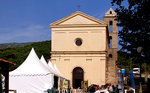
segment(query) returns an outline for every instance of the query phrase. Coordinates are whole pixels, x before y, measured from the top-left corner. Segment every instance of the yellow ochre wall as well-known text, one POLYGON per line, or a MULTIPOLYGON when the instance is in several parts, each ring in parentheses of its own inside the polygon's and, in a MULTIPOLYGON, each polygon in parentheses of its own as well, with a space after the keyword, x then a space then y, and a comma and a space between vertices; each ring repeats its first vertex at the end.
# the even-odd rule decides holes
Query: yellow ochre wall
POLYGON ((105 38, 108 37, 108 36, 106 28, 106 23, 102 21, 87 15, 79 11, 77 11, 69 16, 51 24, 50 23, 52 39, 51 37, 52 42, 51 46, 51 62, 57 66, 60 71, 66 78, 70 80, 71 85, 72 87, 72 73, 74 68, 77 67, 81 67, 84 71, 84 80, 88 80, 88 85, 92 84, 96 84, 101 85, 106 83, 106 61, 107 53, 108 39, 105 38), (77 46, 74 41, 78 38, 81 38, 82 42, 82 46, 77 46))
POLYGON ((106 49, 106 28, 104 27, 80 27, 76 28, 74 27, 72 28, 52 28, 52 51, 105 51, 106 49), (81 46, 76 46, 75 42, 76 38, 81 38, 83 42, 81 46))

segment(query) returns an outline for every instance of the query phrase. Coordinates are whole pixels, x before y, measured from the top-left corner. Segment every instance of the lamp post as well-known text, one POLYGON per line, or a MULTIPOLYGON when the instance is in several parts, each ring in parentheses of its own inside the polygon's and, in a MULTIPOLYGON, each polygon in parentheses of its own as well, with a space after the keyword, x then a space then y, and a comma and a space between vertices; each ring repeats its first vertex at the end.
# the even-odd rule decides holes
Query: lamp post
MULTIPOLYGON (((142 93, 142 87, 141 82, 142 84, 141 77, 141 59, 140 62, 140 86, 139 93, 142 93)), ((141 53, 143 49, 143 47, 139 46, 137 49, 138 54, 139 52, 139 57, 141 57, 141 53)))

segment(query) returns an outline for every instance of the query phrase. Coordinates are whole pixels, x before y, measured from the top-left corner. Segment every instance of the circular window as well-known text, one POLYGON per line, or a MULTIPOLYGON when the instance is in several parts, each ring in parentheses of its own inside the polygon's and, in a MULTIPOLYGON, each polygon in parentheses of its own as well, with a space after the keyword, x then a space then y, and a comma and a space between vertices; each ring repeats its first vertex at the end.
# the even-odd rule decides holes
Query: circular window
POLYGON ((78 40, 77 38, 75 42, 77 46, 81 46, 82 44, 82 40, 78 38, 78 40))

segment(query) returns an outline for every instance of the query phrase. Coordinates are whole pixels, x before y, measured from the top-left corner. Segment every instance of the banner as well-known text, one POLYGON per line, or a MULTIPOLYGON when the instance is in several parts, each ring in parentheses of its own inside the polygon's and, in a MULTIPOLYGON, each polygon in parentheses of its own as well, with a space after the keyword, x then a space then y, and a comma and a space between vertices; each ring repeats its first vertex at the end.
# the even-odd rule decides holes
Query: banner
POLYGON ((69 85, 69 82, 67 81, 61 81, 61 88, 63 89, 67 89, 69 85))
POLYGON ((87 88, 88 86, 88 81, 81 81, 81 88, 87 88))
POLYGON ((135 89, 135 85, 133 72, 131 69, 130 73, 130 77, 131 83, 132 88, 135 89))

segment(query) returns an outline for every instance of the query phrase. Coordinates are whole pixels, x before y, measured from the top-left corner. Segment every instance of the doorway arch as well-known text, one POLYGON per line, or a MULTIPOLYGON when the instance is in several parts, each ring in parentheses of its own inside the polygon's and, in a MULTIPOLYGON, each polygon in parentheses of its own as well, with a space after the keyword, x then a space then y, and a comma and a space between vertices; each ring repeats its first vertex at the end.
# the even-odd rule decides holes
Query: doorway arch
POLYGON ((82 68, 81 67, 77 67, 73 69, 72 77, 74 78, 72 78, 73 80, 72 79, 73 88, 79 88, 80 87, 81 89, 81 81, 84 81, 84 72, 82 68))

